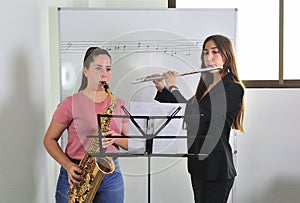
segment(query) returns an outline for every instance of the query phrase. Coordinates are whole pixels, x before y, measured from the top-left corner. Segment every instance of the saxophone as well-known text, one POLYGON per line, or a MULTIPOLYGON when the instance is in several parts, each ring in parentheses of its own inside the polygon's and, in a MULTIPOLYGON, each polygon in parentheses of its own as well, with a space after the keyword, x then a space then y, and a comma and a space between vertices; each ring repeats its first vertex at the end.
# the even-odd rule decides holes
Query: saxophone
MULTIPOLYGON (((92 202, 99 187, 106 174, 112 174, 115 169, 115 165, 113 159, 110 157, 92 157, 89 153, 98 153, 103 151, 104 149, 100 149, 99 144, 99 138, 92 138, 87 151, 84 156, 82 160, 80 161, 79 166, 83 171, 82 175, 83 179, 81 180, 79 185, 71 185, 68 192, 69 196, 68 203, 90 203, 92 202)), ((116 97, 112 93, 109 88, 108 83, 102 82, 103 85, 110 98, 110 105, 106 109, 103 114, 111 115, 115 107, 116 103, 116 97)), ((109 126, 110 126, 111 117, 101 117, 100 128, 95 131, 101 130, 101 132, 106 132, 110 130, 109 126)), ((98 135, 98 133, 95 134, 98 135)))

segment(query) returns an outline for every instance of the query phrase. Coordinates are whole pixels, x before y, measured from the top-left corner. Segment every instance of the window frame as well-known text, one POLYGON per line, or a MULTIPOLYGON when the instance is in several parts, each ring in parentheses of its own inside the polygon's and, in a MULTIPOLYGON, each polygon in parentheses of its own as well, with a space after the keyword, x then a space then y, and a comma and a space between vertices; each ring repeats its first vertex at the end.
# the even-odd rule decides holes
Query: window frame
MULTIPOLYGON (((284 60, 283 56, 284 54, 283 50, 284 46, 284 0, 279 0, 279 40, 279 63, 278 72, 279 70, 278 80, 243 80, 243 82, 246 88, 300 88, 300 80, 297 80, 283 79, 284 67, 284 60)), ((168 8, 176 8, 176 0, 168 0, 168 8)))

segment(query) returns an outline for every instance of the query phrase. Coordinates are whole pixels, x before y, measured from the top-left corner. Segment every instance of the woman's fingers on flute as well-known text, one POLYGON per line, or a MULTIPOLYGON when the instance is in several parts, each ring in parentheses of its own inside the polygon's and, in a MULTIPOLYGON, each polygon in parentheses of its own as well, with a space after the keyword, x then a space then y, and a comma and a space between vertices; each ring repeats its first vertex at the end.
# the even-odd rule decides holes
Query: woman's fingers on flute
POLYGON ((164 73, 164 77, 166 82, 167 87, 171 86, 172 85, 176 85, 176 78, 178 74, 176 71, 168 71, 164 73))
POLYGON ((159 74, 154 74, 148 77, 154 78, 158 78, 159 79, 154 79, 153 82, 155 85, 157 89, 157 90, 161 92, 163 90, 164 86, 164 82, 163 77, 159 74))
POLYGON ((164 73, 164 77, 174 77, 178 76, 178 73, 175 71, 170 71, 172 70, 168 71, 164 73))

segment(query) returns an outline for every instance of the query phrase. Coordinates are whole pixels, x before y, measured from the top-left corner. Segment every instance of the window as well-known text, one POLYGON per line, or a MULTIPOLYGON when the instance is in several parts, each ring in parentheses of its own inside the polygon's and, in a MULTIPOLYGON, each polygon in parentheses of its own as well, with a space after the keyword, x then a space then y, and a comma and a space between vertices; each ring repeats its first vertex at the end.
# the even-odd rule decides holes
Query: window
POLYGON ((297 9, 296 2, 292 1, 276 0, 253 0, 248 2, 236 0, 217 0, 213 1, 195 0, 173 0, 174 7, 179 8, 238 8, 237 27, 237 38, 236 51, 240 77, 245 83, 246 87, 300 87, 300 69, 297 60, 297 49, 300 45, 297 39, 300 33, 295 27, 297 23, 295 19, 299 19, 300 15, 297 9))
POLYGON ((283 54, 284 62, 284 67, 283 78, 286 79, 300 79, 300 61, 299 54, 300 40, 299 42, 300 31, 298 27, 298 19, 300 19, 299 7, 296 5, 297 1, 285 1, 284 8, 284 47, 283 51, 284 55, 283 54))

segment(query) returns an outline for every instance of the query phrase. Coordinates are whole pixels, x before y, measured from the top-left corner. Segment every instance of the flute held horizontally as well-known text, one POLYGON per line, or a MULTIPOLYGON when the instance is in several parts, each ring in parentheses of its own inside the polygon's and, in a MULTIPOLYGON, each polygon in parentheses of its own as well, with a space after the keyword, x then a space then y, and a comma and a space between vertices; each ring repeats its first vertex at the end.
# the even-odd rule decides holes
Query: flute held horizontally
MULTIPOLYGON (((133 84, 144 82, 152 81, 156 80, 163 79, 164 76, 163 75, 160 75, 156 76, 148 76, 141 78, 135 79, 137 80, 132 81, 132 85, 133 84)), ((179 76, 183 76, 193 74, 199 73, 203 72, 208 71, 219 69, 220 69, 224 68, 222 66, 218 66, 216 67, 204 68, 197 71, 188 72, 184 73, 181 73, 177 74, 177 78, 179 76)))

